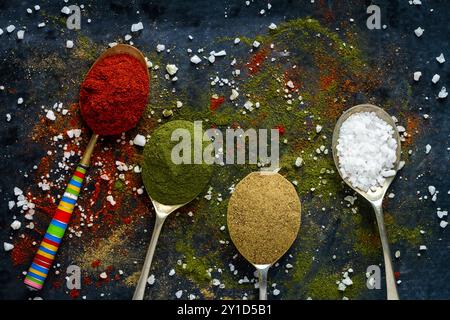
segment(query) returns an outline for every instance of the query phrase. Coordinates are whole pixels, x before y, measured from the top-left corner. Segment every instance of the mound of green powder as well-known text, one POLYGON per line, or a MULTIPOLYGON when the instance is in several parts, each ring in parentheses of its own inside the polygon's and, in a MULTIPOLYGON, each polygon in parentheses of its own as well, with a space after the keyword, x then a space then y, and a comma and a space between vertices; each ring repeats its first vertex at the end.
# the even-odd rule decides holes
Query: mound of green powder
POLYGON ((166 123, 153 132, 151 137, 145 146, 143 154, 144 158, 142 165, 142 177, 147 192, 152 199, 160 203, 167 205, 181 204, 189 202, 202 192, 208 184, 213 168, 211 165, 203 164, 174 164, 171 157, 172 149, 181 141, 171 141, 172 132, 177 129, 185 129, 190 132, 191 140, 191 159, 193 159, 194 133, 194 126, 193 122, 177 120, 166 123))

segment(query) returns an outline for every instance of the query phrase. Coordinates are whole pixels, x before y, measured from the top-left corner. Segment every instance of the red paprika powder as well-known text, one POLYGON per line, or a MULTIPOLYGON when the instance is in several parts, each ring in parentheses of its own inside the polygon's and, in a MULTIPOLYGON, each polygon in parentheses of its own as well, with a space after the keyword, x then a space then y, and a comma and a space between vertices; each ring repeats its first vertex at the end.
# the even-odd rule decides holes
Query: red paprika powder
POLYGON ((146 68, 139 60, 132 56, 127 54, 118 54, 112 56, 106 57, 99 61, 89 72, 81 86, 80 95, 80 101, 81 113, 85 121, 94 133, 101 135, 116 135, 126 131, 134 127, 140 118, 145 108, 148 97, 149 87, 149 81, 146 68))

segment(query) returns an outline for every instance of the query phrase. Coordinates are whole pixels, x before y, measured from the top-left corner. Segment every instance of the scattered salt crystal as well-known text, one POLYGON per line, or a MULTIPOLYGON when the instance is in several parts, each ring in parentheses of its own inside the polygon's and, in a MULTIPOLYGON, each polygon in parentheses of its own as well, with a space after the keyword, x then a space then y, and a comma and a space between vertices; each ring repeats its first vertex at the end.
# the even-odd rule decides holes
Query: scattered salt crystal
POLYGON ((157 52, 161 52, 165 50, 165 45, 161 44, 158 44, 156 47, 157 52))
POLYGON ((23 195, 23 191, 17 187, 14 187, 14 194, 15 196, 19 196, 23 195))
POLYGON ((303 162, 303 159, 301 157, 297 157, 295 161, 295 166, 297 167, 301 167, 303 162))
POLYGON ((183 291, 181 290, 180 290, 175 293, 176 298, 180 299, 182 297, 183 291))
POLYGON ((141 147, 145 146, 146 142, 146 140, 145 136, 138 134, 137 134, 134 139, 133 142, 134 145, 141 146, 141 147))
POLYGON ((17 101, 17 104, 20 104, 18 105, 22 104, 24 100, 22 99, 24 98, 19 97, 17 101))
POLYGON ((9 210, 12 210, 14 208, 15 204, 15 202, 14 201, 10 201, 9 200, 8 205, 9 210))
POLYGON ((11 251, 14 247, 14 245, 7 242, 4 242, 4 251, 11 251))
POLYGON ((101 280, 102 279, 106 279, 107 277, 107 276, 106 272, 102 272, 100 275, 101 280))
POLYGON ((240 38, 235 38, 234 40, 234 44, 236 44, 240 43, 240 38))
POLYGON ((441 221, 440 224, 441 229, 442 228, 446 228, 448 224, 448 222, 446 221, 441 221))
POLYGON ((70 49, 74 47, 74 42, 71 40, 67 40, 66 43, 66 48, 70 49))
POLYGON ((425 148, 425 153, 428 154, 429 154, 432 148, 431 145, 427 144, 425 148))
POLYGON ((280 294, 280 290, 278 289, 274 289, 272 293, 274 296, 278 296, 280 294))
POLYGON ((194 56, 190 58, 190 61, 195 64, 197 64, 201 62, 201 58, 196 55, 194 55, 194 56))
POLYGON ((259 41, 255 40, 252 45, 253 45, 254 48, 258 48, 259 47, 261 43, 259 41))
POLYGON ((132 24, 131 28, 131 32, 136 32, 144 29, 143 24, 142 22, 139 22, 135 24, 132 24))
POLYGON ((45 25, 45 22, 42 22, 38 24, 38 28, 42 28, 45 27, 46 23, 45 25))
POLYGON ((440 75, 436 74, 432 77, 432 81, 435 85, 440 79, 440 75))
POLYGON ((237 90, 233 89, 231 90, 232 92, 229 98, 232 102, 234 100, 239 96, 239 92, 237 90))
POLYGON ((14 25, 10 25, 6 27, 6 31, 9 33, 13 32, 16 28, 14 25))
POLYGON ((69 7, 65 6, 61 9, 61 13, 68 15, 72 12, 71 11, 69 7))
POLYGON ((269 29, 274 30, 277 28, 277 25, 273 23, 272 22, 269 26, 269 29))
POLYGON ((40 6, 39 5, 35 5, 34 7, 35 11, 39 11, 40 10, 40 6))
POLYGON ((177 66, 174 64, 167 64, 166 66, 166 70, 168 74, 172 76, 176 74, 178 70, 177 66))
POLYGON ((442 88, 438 95, 438 98, 443 99, 445 99, 448 95, 448 93, 445 87, 442 87, 442 88))
POLYGON ((416 72, 414 72, 414 79, 415 81, 419 81, 422 75, 422 72, 418 71, 416 72))
POLYGON ((417 37, 421 37, 423 34, 425 30, 420 27, 418 27, 418 28, 414 30, 414 32, 417 37))
POLYGON ((46 118, 52 121, 55 121, 56 119, 56 117, 53 111, 52 110, 48 110, 46 114, 46 118))
POLYGON ((213 55, 216 57, 219 57, 226 56, 226 51, 224 50, 222 50, 218 52, 213 51, 212 54, 213 55))
POLYGON ((147 280, 147 282, 149 285, 153 285, 155 283, 155 279, 156 280, 154 275, 152 273, 152 276, 151 274, 147 280))
POLYGON ((316 125, 316 129, 315 127, 316 133, 320 133, 321 132, 323 127, 320 125, 316 125))
POLYGON ((113 206, 115 206, 116 202, 113 197, 112 195, 108 195, 106 198, 107 201, 113 206))
POLYGON ((214 63, 215 61, 215 56, 214 55, 210 55, 208 58, 208 60, 210 63, 214 63))
POLYGON ((171 276, 175 275, 175 270, 173 269, 172 268, 169 272, 169 276, 171 276))
POLYGON ((17 220, 14 221, 10 224, 12 225, 10 225, 13 230, 17 230, 20 229, 21 225, 21 222, 17 220))
POLYGON ((244 108, 248 110, 249 111, 250 111, 254 110, 253 105, 254 104, 250 101, 246 101, 244 105, 244 108))
POLYGON ((18 40, 22 40, 24 39, 24 35, 25 31, 23 30, 19 30, 17 33, 17 38, 18 40))
POLYGON ((438 210, 437 212, 437 216, 441 219, 442 219, 449 214, 448 213, 447 211, 442 211, 438 210))
POLYGON ((419 250, 422 251, 426 251, 427 249, 428 248, 424 245, 420 245, 419 250))
POLYGON ((398 249, 395 253, 395 258, 399 259, 401 255, 400 251, 398 249))
POLYGON ((445 61, 446 61, 443 53, 441 53, 440 56, 436 57, 436 60, 441 64, 445 63, 445 61))
POLYGON ((346 285, 344 283, 340 282, 339 282, 338 286, 338 290, 343 292, 344 291, 346 290, 346 285))
POLYGON ((431 196, 433 196, 436 192, 436 188, 434 186, 430 185, 429 187, 428 185, 428 190, 431 196))

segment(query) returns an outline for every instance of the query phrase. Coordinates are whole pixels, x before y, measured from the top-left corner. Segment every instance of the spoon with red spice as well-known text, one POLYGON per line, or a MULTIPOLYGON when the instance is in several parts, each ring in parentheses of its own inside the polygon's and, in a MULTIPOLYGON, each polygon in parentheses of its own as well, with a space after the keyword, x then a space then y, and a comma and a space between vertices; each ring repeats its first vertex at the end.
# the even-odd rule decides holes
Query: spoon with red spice
POLYGON ((119 44, 105 51, 90 68, 80 88, 80 105, 82 117, 93 132, 81 160, 67 186, 45 235, 28 271, 24 283, 33 290, 38 290, 42 288, 63 237, 76 203, 86 173, 90 163, 90 159, 99 136, 111 136, 118 135, 136 126, 145 109, 149 93, 149 73, 144 55, 134 46, 119 44))

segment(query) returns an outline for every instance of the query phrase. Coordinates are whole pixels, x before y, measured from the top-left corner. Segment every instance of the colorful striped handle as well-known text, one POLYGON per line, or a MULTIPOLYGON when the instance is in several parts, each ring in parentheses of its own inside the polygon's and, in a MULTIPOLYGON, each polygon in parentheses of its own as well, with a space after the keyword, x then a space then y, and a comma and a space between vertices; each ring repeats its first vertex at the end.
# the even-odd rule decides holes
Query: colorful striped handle
POLYGON ((24 283, 33 289, 39 290, 42 288, 59 246, 68 224, 73 211, 87 170, 87 166, 79 164, 68 185, 44 237, 25 278, 24 283))

